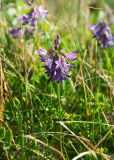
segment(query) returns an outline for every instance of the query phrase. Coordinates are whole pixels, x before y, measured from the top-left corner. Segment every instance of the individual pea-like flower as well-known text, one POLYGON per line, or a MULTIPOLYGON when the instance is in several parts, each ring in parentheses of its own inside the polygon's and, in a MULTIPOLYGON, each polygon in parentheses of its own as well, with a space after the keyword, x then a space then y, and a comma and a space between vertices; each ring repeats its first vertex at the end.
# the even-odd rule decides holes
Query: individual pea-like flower
POLYGON ((54 43, 54 47, 52 48, 48 51, 45 50, 40 48, 38 49, 40 57, 41 62, 45 63, 43 65, 44 69, 45 68, 47 76, 51 78, 49 79, 52 80, 52 79, 56 81, 57 82, 59 82, 66 79, 68 77, 70 77, 69 72, 72 67, 73 69, 73 67, 69 62, 69 60, 74 61, 77 57, 77 53, 79 52, 75 51, 74 51, 68 54, 66 53, 62 50, 61 50, 59 46, 60 42, 60 37, 61 36, 57 35, 55 40, 54 43))
POLYGON ((37 16, 38 16, 43 19, 45 19, 46 15, 47 15, 48 11, 43 9, 42 6, 36 6, 34 7, 34 11, 36 15, 37 16))
POLYGON ((19 35, 22 39, 24 36, 24 30, 22 28, 18 28, 16 29, 12 29, 11 32, 14 38, 19 37, 19 35))
POLYGON ((94 37, 98 42, 98 43, 101 47, 106 48, 110 46, 113 46, 114 44, 114 38, 111 33, 110 30, 110 29, 107 23, 101 22, 99 23, 95 24, 97 25, 89 26, 89 30, 91 30, 93 35, 93 39, 94 37))

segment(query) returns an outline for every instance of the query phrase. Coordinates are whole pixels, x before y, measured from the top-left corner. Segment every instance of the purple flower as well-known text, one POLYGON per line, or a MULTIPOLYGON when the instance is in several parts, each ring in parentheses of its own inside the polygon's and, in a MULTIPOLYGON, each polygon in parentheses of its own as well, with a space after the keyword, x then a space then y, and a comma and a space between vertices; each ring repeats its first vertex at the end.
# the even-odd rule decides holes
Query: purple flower
POLYGON ((28 15, 25 14, 21 16, 16 19, 22 21, 22 24, 25 25, 30 22, 29 21, 28 15))
POLYGON ((20 29, 22 28, 17 28, 19 29, 12 29, 11 32, 13 36, 14 37, 18 37, 19 35, 20 29))
POLYGON ((72 60, 72 61, 76 59, 77 58, 76 53, 77 55, 77 51, 74 51, 68 54, 64 54, 64 55, 68 60, 72 60))
MULTIPOLYGON (((42 6, 35 6, 37 7, 33 7, 28 13, 29 14, 24 14, 18 17, 17 20, 20 21, 21 21, 22 25, 20 28, 16 29, 12 29, 12 30, 11 32, 14 37, 18 37, 20 34, 21 38, 23 34, 24 35, 23 29, 26 30, 25 28, 27 24, 27 30, 29 31, 30 35, 33 35, 33 33, 35 29, 36 26, 37 28, 37 22, 41 21, 40 20, 45 18, 47 14, 47 11, 42 8, 42 6)), ((27 1, 28 3, 31 1, 27 1)))
POLYGON ((17 18, 19 20, 21 20, 23 25, 30 24, 30 25, 35 27, 37 23, 37 19, 38 20, 42 19, 40 18, 44 19, 46 17, 47 13, 47 11, 45 10, 43 10, 42 6, 37 6, 33 8, 32 8, 28 14, 25 14, 17 18))
POLYGON ((91 30, 93 35, 93 39, 94 37, 98 42, 98 44, 104 48, 106 48, 110 46, 113 46, 114 44, 114 37, 111 35, 109 26, 105 23, 98 23, 98 24, 91 26, 89 26, 89 30, 91 30))
POLYGON ((38 49, 40 57, 41 62, 45 63, 43 65, 44 69, 45 68, 47 76, 51 77, 49 78, 55 80, 57 82, 59 82, 66 79, 68 77, 70 77, 68 73, 69 73, 70 69, 73 67, 69 62, 69 60, 74 61, 76 58, 77 51, 72 52, 68 54, 67 54, 62 50, 59 49, 60 40, 60 36, 58 35, 57 35, 55 40, 54 43, 54 47, 52 48, 48 51, 45 50, 40 48, 41 49, 38 49))
POLYGON ((46 11, 48 10, 45 10, 41 7, 43 6, 36 6, 35 8, 34 6, 34 11, 36 14, 38 16, 43 19, 45 19, 46 16, 48 12, 46 11))
POLYGON ((58 34, 54 42, 54 49, 57 50, 59 46, 60 40, 60 36, 58 34))
POLYGON ((31 26, 34 27, 36 26, 36 18, 34 16, 31 20, 31 26))
POLYGON ((22 25, 25 25, 31 23, 32 20, 37 18, 34 16, 36 16, 33 10, 33 9, 27 14, 25 14, 17 18, 18 20, 22 21, 22 25))
POLYGON ((16 38, 20 36, 22 39, 24 35, 24 30, 21 28, 16 28, 18 29, 13 29, 12 28, 11 33, 13 36, 14 37, 16 38))
POLYGON ((40 55, 41 60, 40 58, 41 62, 45 62, 46 61, 46 57, 48 54, 49 53, 45 50, 41 49, 39 49, 40 55))

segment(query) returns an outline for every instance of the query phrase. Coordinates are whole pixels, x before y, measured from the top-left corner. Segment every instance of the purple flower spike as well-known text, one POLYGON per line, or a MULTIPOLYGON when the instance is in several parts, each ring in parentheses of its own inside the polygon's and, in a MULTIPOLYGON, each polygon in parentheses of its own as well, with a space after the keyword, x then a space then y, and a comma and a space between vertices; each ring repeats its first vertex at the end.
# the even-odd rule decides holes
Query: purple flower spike
POLYGON ((69 73, 70 70, 73 66, 67 61, 70 60, 72 61, 76 59, 76 57, 77 51, 72 52, 68 54, 67 54, 62 50, 59 49, 60 37, 61 36, 57 35, 55 40, 54 43, 54 47, 52 48, 47 52, 47 51, 42 49, 38 49, 40 57, 40 60, 44 63, 43 66, 45 68, 47 76, 54 80, 58 83, 62 81, 63 80, 64 80, 68 77, 70 77, 68 73, 69 73))
POLYGON ((55 40, 54 45, 55 50, 57 50, 59 46, 59 45, 60 41, 59 43, 60 39, 60 37, 61 36, 57 35, 55 40))
MULTIPOLYGON (((17 20, 21 22, 21 26, 23 26, 20 28, 25 28, 27 24, 27 30, 29 31, 30 35, 33 35, 33 31, 34 31, 36 27, 37 29, 37 23, 41 21, 43 18, 44 20, 47 14, 47 11, 42 8, 42 6, 34 6, 36 7, 32 7, 30 11, 26 14, 24 14, 18 17, 17 20)), ((29 1, 27 0, 28 5, 30 1, 30 0, 29 1)))
POLYGON ((64 55, 68 60, 72 60, 72 61, 76 59, 77 57, 77 55, 78 51, 74 51, 68 54, 64 54, 64 55))
POLYGON ((92 31, 93 37, 94 38, 98 41, 98 43, 101 47, 106 48, 110 46, 113 46, 114 44, 114 37, 111 35, 109 26, 105 23, 98 23, 98 24, 91 26, 88 27, 88 29, 92 31))

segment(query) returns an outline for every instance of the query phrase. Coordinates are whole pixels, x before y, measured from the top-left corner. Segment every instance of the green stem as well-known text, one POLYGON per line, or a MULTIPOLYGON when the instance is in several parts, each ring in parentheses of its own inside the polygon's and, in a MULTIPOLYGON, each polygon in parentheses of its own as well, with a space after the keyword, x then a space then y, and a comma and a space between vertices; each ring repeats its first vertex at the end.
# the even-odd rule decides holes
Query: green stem
POLYGON ((104 50, 105 58, 106 56, 107 67, 108 69, 112 68, 111 61, 110 63, 110 58, 109 58, 107 50, 104 50))
POLYGON ((59 108, 61 112, 61 101, 60 88, 60 83, 58 83, 57 86, 57 96, 59 107, 59 108))
MULTIPOLYGON (((58 83, 57 86, 57 95, 59 107, 59 113, 61 122, 63 118, 62 116, 62 112, 61 114, 62 110, 61 103, 61 98, 60 87, 60 83, 58 83)), ((62 126, 60 126, 60 143, 61 153, 63 153, 63 147, 62 142, 63 144, 63 138, 62 134, 63 130, 62 126)))

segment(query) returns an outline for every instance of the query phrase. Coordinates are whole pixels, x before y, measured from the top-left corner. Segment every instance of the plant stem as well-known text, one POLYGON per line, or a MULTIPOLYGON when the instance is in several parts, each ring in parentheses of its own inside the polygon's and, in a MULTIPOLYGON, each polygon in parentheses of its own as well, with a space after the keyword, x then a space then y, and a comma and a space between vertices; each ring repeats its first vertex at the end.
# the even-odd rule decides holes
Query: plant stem
MULTIPOLYGON (((57 95, 59 107, 59 108, 60 121, 62 121, 63 117, 62 116, 62 112, 61 114, 62 110, 61 103, 61 98, 60 87, 60 83, 58 83, 57 86, 57 95)), ((62 147, 63 139, 62 134, 63 130, 61 125, 60 127, 60 143, 61 153, 63 153, 63 145, 62 147)))

